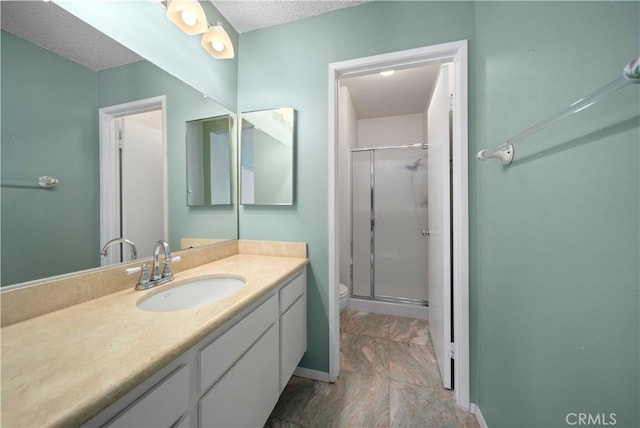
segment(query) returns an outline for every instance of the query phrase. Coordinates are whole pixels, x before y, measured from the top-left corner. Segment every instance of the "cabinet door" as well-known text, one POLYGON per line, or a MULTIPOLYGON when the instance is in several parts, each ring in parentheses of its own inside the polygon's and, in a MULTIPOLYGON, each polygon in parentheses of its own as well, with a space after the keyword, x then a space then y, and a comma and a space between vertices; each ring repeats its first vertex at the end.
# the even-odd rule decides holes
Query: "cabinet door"
POLYGON ((266 332, 247 352, 215 385, 200 401, 200 427, 262 427, 268 418, 279 397, 278 356, 279 352, 278 323, 274 323, 266 332))
POLYGON ((273 296, 212 343, 200 351, 201 393, 209 389, 258 339, 278 317, 278 303, 277 296, 273 296))
POLYGON ((300 361, 306 350, 306 294, 302 294, 298 299, 281 317, 280 325, 281 333, 280 378, 280 393, 283 390, 300 361))

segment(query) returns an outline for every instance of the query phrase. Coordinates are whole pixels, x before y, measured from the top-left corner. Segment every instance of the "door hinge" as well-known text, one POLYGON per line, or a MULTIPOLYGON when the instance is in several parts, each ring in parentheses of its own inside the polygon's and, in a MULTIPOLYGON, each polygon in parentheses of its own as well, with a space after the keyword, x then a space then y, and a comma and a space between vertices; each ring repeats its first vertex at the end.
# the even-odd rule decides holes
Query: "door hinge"
POLYGON ((448 105, 449 111, 453 111, 454 107, 454 96, 452 92, 449 96, 449 100, 448 105))
POLYGON ((455 359, 455 343, 453 342, 452 341, 449 345, 449 355, 451 359, 455 359))
POLYGON ((119 150, 123 149, 123 133, 122 129, 118 129, 118 133, 117 144, 119 150))

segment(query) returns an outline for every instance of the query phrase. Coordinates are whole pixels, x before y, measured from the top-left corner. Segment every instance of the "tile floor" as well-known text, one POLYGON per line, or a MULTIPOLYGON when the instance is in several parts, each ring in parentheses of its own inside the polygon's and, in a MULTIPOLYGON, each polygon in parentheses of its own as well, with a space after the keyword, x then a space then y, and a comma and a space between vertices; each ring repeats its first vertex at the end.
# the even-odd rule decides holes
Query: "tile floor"
POLYGON ((335 385, 297 377, 293 377, 283 392, 265 428, 359 427, 478 428, 475 417, 457 408, 452 392, 442 388, 440 377, 428 332, 428 321, 351 311, 341 314, 341 373, 335 385))

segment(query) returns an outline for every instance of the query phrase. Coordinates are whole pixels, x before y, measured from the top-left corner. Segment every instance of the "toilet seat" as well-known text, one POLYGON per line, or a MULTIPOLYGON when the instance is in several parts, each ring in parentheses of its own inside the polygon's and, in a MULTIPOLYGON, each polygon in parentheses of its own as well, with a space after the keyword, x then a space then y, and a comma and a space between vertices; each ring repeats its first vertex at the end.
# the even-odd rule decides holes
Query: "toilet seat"
POLYGON ((339 286, 339 297, 343 297, 348 296, 349 292, 348 287, 344 284, 340 283, 339 286))

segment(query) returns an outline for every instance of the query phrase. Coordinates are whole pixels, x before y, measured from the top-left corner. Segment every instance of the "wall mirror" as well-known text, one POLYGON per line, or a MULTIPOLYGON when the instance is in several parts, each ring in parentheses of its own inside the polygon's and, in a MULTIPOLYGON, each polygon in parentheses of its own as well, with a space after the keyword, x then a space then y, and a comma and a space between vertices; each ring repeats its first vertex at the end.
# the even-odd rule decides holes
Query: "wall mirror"
MULTIPOLYGON (((99 109, 160 96, 166 97, 165 115, 160 128, 165 130, 166 210, 165 238, 173 251, 180 250, 184 238, 206 238, 208 241, 191 240, 187 247, 201 243, 238 238, 236 191, 237 131, 232 132, 231 150, 233 179, 226 194, 232 204, 190 208, 185 202, 186 173, 185 124, 197 118, 226 117, 236 126, 235 115, 232 111, 119 44, 52 2, 4 2, 0 4, 2 21, 1 44, 2 114, 1 133, 2 186, 1 249, 1 286, 7 286, 105 266, 100 235, 100 142, 99 109), (126 57, 122 62, 106 62, 93 68, 37 43, 59 40, 64 45, 72 43, 95 43, 97 39, 107 39, 110 48, 88 45, 94 59, 105 60, 126 57), (56 187, 47 190, 37 185, 39 176, 52 176, 60 181, 56 187), (40 41, 33 38, 40 33, 40 41)), ((153 250, 146 245, 137 245, 139 259, 153 250)), ((130 260, 129 247, 123 250, 126 262, 130 260)), ((168 22, 160 9, 158 19, 168 22)), ((113 8, 131 4, 115 2, 113 8)), ((75 46, 75 51, 82 51, 82 46, 75 46)))
POLYGON ((277 109, 248 112, 241 115, 241 141, 240 145, 241 159, 240 196, 242 205, 292 205, 294 201, 294 162, 295 110, 291 108, 279 108, 277 109))
POLYGON ((233 118, 227 114, 223 116, 190 121, 186 122, 187 198, 187 205, 192 206, 225 205, 232 205, 232 186, 233 182, 232 157, 233 118))

